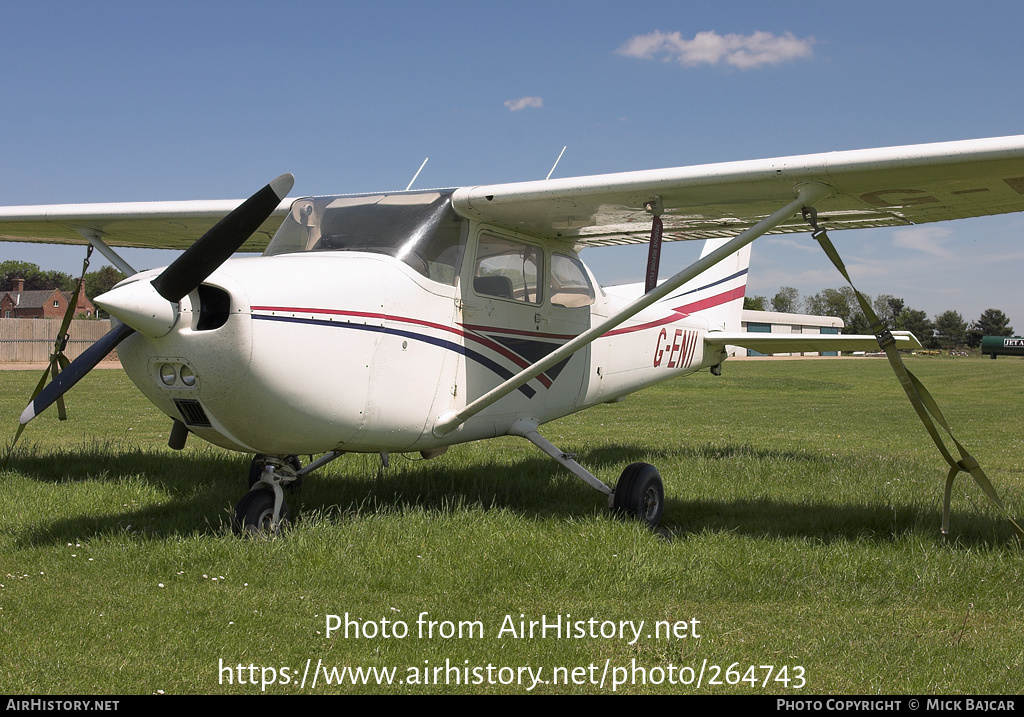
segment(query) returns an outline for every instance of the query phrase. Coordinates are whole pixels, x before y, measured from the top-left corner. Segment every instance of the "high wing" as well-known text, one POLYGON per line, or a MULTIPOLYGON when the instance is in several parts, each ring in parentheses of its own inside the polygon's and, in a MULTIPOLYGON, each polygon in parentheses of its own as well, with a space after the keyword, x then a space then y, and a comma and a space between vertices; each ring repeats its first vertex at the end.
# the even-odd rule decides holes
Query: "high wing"
MULTIPOLYGON (((645 242, 651 223, 648 206, 661 213, 665 239, 678 240, 728 236, 730 241, 646 293, 613 316, 582 333, 458 411, 445 412, 434 425, 435 435, 443 435, 530 379, 622 323, 765 233, 809 231, 800 210, 815 208, 819 225, 830 228, 896 226, 1019 211, 1024 210, 1024 136, 844 152, 560 180, 464 188, 453 193, 453 205, 461 214, 524 233, 564 239, 580 246, 645 242)), ((799 351, 791 339, 790 348, 775 351, 799 351)), ((828 350, 815 343, 808 351, 828 350)))
MULTIPOLYGON (((647 242, 651 221, 645 205, 660 196, 665 241, 735 236, 792 199, 795 185, 811 181, 829 186, 833 195, 816 203, 819 223, 830 229, 898 226, 1020 211, 1024 210, 1024 136, 1010 137, 819 154, 543 181, 462 188, 455 192, 452 203, 459 213, 528 234, 566 238, 583 247, 647 242)), ((772 233, 807 232, 807 225, 798 216, 773 229, 772 233)))
MULTIPOLYGON (((48 205, 12 207, 0 207, 0 241, 87 244, 79 229, 96 232, 108 246, 185 250, 216 223, 245 201, 233 200, 148 202, 48 205)), ((262 252, 288 212, 291 200, 283 200, 271 215, 241 248, 241 252, 262 252)))
MULTIPOLYGON (((1024 210, 1024 136, 1010 137, 819 154, 551 180, 461 188, 453 196, 453 206, 462 215, 534 235, 565 238, 583 247, 646 242, 650 231, 650 215, 644 206, 660 197, 665 241, 735 236, 792 199, 794 186, 807 181, 828 186, 833 194, 817 203, 820 224, 830 229, 907 225, 1024 210)), ((0 240, 85 244, 76 227, 97 232, 109 246, 183 249, 242 200, 0 207, 0 240)), ((289 209, 286 199, 241 250, 262 251, 289 209)), ((797 216, 772 229, 773 233, 807 231, 806 225, 797 216)))

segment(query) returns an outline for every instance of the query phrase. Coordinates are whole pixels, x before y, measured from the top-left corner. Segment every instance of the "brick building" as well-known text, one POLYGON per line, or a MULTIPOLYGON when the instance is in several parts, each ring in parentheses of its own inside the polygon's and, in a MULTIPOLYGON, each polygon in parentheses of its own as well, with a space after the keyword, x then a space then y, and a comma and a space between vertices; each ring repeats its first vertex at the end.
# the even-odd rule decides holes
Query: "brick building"
MULTIPOLYGON (((62 318, 73 296, 72 292, 64 292, 58 289, 24 290, 24 279, 14 279, 14 288, 10 291, 0 293, 0 318, 62 318)), ((82 290, 74 315, 92 318, 95 314, 95 308, 82 290)))

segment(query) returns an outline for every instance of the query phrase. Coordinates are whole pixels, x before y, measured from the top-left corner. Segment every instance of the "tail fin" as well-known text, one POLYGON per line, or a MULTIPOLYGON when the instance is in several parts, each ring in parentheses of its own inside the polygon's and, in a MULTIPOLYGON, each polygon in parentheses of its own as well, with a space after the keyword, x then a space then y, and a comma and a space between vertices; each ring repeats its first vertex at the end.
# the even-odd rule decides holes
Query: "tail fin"
MULTIPOLYGON (((745 293, 750 255, 749 244, 686 284, 668 300, 676 302, 673 306, 680 312, 697 315, 707 320, 711 329, 734 332, 741 331, 741 315, 745 293)), ((706 240, 700 257, 706 256, 728 242, 729 238, 706 240)))

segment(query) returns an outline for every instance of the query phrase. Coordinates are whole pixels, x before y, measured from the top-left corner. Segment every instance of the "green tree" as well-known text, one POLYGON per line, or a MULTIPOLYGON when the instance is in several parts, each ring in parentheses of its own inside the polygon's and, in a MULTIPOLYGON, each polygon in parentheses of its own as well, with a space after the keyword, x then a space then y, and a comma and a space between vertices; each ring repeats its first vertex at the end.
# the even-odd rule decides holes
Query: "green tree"
POLYGON ((825 289, 805 298, 805 310, 810 314, 821 316, 837 316, 840 318, 849 313, 849 307, 843 296, 835 289, 825 289))
POLYGON ((937 348, 938 346, 933 336, 934 332, 934 323, 929 319, 924 311, 904 308, 896 318, 895 325, 896 330, 911 332, 922 344, 926 348, 937 348))
MULTIPOLYGON (((834 316, 840 318, 844 324, 843 333, 847 334, 870 333, 870 328, 867 320, 862 311, 852 288, 848 286, 839 289, 827 288, 807 298, 805 304, 807 313, 822 316, 834 316)), ((869 302, 870 297, 864 296, 869 302)))
POLYGON ((59 288, 64 291, 71 291, 75 288, 76 282, 71 276, 63 272, 52 270, 42 271, 37 264, 27 262, 11 260, 0 262, 0 291, 11 291, 14 287, 14 279, 25 279, 24 289, 29 290, 35 290, 59 288))
POLYGON ((953 310, 947 310, 935 318, 935 328, 940 346, 945 349, 965 345, 967 340, 967 324, 959 313, 953 310))
POLYGON ((1009 319, 1002 311, 993 308, 989 308, 984 311, 977 321, 973 322, 968 332, 968 344, 973 347, 980 346, 982 336, 1013 336, 1013 327, 1008 325, 1009 319))
POLYGON ((895 328, 898 318, 905 308, 905 303, 903 299, 895 297, 889 294, 881 294, 876 297, 872 303, 872 307, 879 319, 886 328, 895 328))
POLYGON ((752 310, 763 311, 767 310, 766 305, 766 300, 764 296, 754 296, 752 297, 744 297, 744 302, 743 309, 748 310, 752 310))
POLYGON ((799 313, 800 307, 800 296, 799 292, 795 287, 780 287, 779 292, 774 296, 771 303, 773 311, 784 313, 799 313))

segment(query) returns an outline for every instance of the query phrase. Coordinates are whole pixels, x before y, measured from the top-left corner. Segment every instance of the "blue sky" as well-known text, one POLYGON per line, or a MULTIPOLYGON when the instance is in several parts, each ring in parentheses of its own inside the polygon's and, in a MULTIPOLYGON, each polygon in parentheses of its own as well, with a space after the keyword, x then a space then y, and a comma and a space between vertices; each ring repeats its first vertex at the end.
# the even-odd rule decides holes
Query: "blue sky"
MULTIPOLYGON (((557 177, 1023 133, 1024 4, 1017 2, 645 2, 584 2, 278 3, 250 2, 7 2, 0 4, 0 98, 0 205, 243 197, 285 170, 297 175, 295 195, 404 189, 424 158, 431 158, 415 185, 420 188, 542 179, 565 146, 557 177)), ((1024 262, 1024 213, 904 229, 842 232, 832 235, 859 288, 870 294, 891 293, 931 315, 954 308, 970 322, 989 306, 1005 310, 1018 332, 1024 331, 1024 295, 1017 279, 1024 262)), ((843 282, 808 235, 755 241, 748 293, 772 296, 780 285, 796 286, 804 296, 843 282)), ((642 280, 646 249, 589 249, 583 257, 605 284, 642 280)), ((84 252, 75 248, 2 243, 0 256, 77 273, 84 252)), ((661 275, 682 267, 699 247, 667 245, 661 275)), ((163 253, 127 254, 139 267, 163 265, 173 258, 163 253)))

